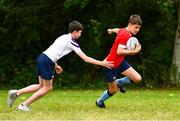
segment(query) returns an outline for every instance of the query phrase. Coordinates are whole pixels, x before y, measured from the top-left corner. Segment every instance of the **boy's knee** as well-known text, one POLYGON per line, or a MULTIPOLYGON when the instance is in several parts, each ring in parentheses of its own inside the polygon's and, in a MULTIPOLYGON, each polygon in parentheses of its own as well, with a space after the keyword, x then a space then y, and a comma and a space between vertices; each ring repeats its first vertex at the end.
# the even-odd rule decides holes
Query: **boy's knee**
POLYGON ((137 77, 136 75, 136 77, 133 81, 134 83, 138 83, 141 82, 142 78, 139 74, 137 77))
POLYGON ((113 95, 114 94, 118 91, 117 84, 115 81, 111 83, 110 83, 108 88, 109 92, 113 95))
POLYGON ((53 87, 51 86, 47 86, 49 87, 46 87, 45 91, 46 89, 46 93, 51 92, 49 91, 53 90, 53 87))
POLYGON ((50 86, 49 89, 49 91, 52 91, 53 90, 53 86, 50 86))
POLYGON ((115 87, 111 88, 109 88, 109 92, 112 94, 115 94, 116 93, 118 89, 115 87))
POLYGON ((39 89, 43 87, 42 83, 41 85, 40 83, 38 86, 39 89))

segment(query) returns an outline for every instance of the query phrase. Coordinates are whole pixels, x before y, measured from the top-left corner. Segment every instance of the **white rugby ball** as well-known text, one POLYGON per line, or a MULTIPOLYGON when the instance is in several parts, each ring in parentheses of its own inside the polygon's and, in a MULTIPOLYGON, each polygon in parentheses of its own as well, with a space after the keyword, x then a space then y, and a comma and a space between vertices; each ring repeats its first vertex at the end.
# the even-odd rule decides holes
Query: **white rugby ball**
POLYGON ((134 50, 136 46, 136 45, 140 45, 140 44, 137 38, 135 37, 130 37, 127 42, 126 47, 128 50, 134 50))

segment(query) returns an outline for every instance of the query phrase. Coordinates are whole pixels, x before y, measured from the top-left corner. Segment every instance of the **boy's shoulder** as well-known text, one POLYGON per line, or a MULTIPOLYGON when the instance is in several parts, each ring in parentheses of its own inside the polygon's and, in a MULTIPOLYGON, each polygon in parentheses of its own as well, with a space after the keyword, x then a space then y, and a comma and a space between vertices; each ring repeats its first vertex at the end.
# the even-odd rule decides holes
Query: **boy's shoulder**
POLYGON ((62 34, 62 35, 58 37, 67 37, 71 35, 68 34, 62 34))
POLYGON ((121 34, 124 33, 129 33, 127 29, 125 28, 120 28, 118 32, 118 34, 121 33, 121 34))
POLYGON ((56 39, 71 39, 71 36, 68 34, 63 34, 56 39))
POLYGON ((117 36, 121 37, 124 36, 129 36, 129 31, 125 28, 120 28, 120 30, 118 32, 117 36))

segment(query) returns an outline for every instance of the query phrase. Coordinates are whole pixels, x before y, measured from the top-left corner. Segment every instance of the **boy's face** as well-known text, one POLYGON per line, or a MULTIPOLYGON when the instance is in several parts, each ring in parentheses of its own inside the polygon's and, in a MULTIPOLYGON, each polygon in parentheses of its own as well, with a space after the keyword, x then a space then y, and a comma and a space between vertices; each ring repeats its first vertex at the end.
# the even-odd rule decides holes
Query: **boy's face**
POLYGON ((75 31, 74 34, 74 39, 77 39, 81 36, 82 30, 78 31, 75 31))
POLYGON ((141 27, 141 26, 137 24, 133 24, 129 23, 128 26, 128 30, 129 30, 131 34, 136 35, 139 31, 141 27))

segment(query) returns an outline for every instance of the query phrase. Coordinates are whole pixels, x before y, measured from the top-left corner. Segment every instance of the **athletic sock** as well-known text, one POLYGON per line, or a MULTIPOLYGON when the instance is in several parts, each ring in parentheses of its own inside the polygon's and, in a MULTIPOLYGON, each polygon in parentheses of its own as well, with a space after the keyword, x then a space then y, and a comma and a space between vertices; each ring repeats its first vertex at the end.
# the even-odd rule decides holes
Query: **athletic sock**
POLYGON ((123 86, 124 85, 132 83, 132 82, 128 77, 124 77, 122 78, 114 80, 119 84, 123 86))
POLYGON ((101 96, 97 101, 98 103, 102 103, 103 102, 112 96, 113 94, 110 93, 109 90, 105 90, 101 96))

